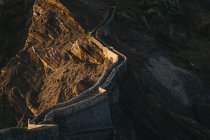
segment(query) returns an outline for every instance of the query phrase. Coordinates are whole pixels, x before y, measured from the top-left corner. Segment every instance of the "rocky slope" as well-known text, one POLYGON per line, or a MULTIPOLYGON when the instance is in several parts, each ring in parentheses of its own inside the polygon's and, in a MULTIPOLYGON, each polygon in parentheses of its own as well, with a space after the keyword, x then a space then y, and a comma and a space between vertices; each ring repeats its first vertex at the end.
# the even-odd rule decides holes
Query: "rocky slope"
POLYGON ((32 24, 31 24, 24 47, 9 62, 5 67, 1 69, 0 78, 1 83, 0 84, 1 88, 0 93, 1 106, 0 111, 2 115, 0 116, 1 128, 9 127, 17 125, 20 126, 24 126, 29 118, 32 118, 34 115, 47 108, 76 96, 90 87, 96 82, 103 71, 110 62, 104 58, 102 52, 93 45, 89 43, 88 38, 87 40, 88 35, 74 20, 71 14, 63 6, 51 1, 44 1, 40 0, 35 2, 33 8, 32 24))
POLYGON ((113 21, 104 37, 107 43, 113 46, 128 57, 128 70, 122 81, 119 81, 120 93, 120 102, 114 111, 120 114, 113 120, 117 127, 117 131, 118 139, 185 140, 206 140, 210 139, 210 123, 209 119, 210 115, 210 56, 210 35, 210 17, 209 0, 186 0, 182 1, 176 0, 105 0, 77 0, 73 1, 67 0, 60 0, 61 5, 51 0, 37 0, 34 5, 32 23, 28 33, 26 42, 23 48, 1 71, 0 83, 1 87, 0 93, 1 106, 0 110, 5 115, 0 115, 1 124, 2 128, 16 125, 18 121, 23 122, 41 110, 59 102, 66 100, 80 93, 95 82, 102 71, 110 62, 104 59, 99 50, 91 54, 87 50, 94 47, 89 44, 87 39, 88 35, 87 31, 91 31, 100 24, 109 6, 117 6, 117 10, 113 21), (82 27, 74 23, 74 19, 81 23, 82 27), (130 131, 132 131, 132 135, 128 135, 130 131))

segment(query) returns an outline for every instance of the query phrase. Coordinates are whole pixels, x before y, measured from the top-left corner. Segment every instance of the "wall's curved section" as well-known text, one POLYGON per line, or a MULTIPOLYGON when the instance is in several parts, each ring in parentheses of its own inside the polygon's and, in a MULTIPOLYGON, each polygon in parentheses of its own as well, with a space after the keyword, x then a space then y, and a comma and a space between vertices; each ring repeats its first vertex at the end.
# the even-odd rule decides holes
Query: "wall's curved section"
POLYGON ((95 85, 84 92, 68 101, 58 104, 43 111, 35 116, 33 120, 30 121, 28 125, 28 129, 11 128, 9 129, 0 131, 0 138, 5 139, 10 139, 10 135, 20 135, 24 139, 32 136, 38 134, 41 136, 45 133, 49 137, 45 137, 44 136, 45 140, 51 138, 52 140, 57 138, 59 131, 56 125, 49 126, 46 122, 52 122, 58 124, 62 130, 61 133, 64 131, 67 138, 71 138, 72 140, 77 138, 77 133, 81 137, 86 137, 86 133, 90 133, 91 137, 98 138, 103 135, 107 137, 111 136, 112 130, 112 124, 110 108, 110 103, 112 94, 117 94, 117 90, 113 90, 116 85, 118 79, 120 79, 123 74, 126 70, 127 57, 117 51, 112 47, 108 46, 103 40, 102 37, 111 22, 114 17, 116 7, 112 7, 108 12, 104 20, 98 28, 93 31, 93 36, 89 38, 89 42, 93 45, 97 46, 102 50, 105 57, 113 62, 104 71, 95 85))
POLYGON ((73 104, 85 99, 89 98, 95 94, 96 92, 96 95, 99 91, 98 90, 101 85, 106 79, 111 72, 116 66, 119 62, 117 55, 116 55, 110 51, 109 50, 109 53, 107 49, 104 49, 105 55, 106 56, 110 58, 112 57, 112 61, 113 59, 114 63, 109 66, 108 67, 108 68, 104 70, 104 71, 95 85, 90 88, 82 93, 80 95, 75 97, 68 101, 66 101, 62 103, 58 104, 43 111, 36 116, 35 117, 31 122, 33 123, 37 123, 41 121, 43 121, 44 118, 50 111, 65 107, 73 104), (115 56, 113 57, 111 56, 115 56))
POLYGON ((54 110, 53 110, 46 115, 45 118, 46 121, 52 119, 56 117, 56 118, 60 118, 64 116, 70 115, 83 110, 84 109, 88 108, 97 104, 103 101, 108 98, 107 93, 106 95, 106 91, 103 92, 89 99, 85 99, 77 103, 71 104, 73 105, 65 106, 65 107, 54 110))

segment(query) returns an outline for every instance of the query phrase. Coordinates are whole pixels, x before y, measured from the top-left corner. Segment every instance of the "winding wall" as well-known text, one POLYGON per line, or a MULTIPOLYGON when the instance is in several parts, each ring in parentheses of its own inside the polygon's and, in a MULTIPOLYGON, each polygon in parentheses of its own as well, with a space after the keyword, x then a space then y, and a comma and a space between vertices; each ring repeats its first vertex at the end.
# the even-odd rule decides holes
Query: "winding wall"
MULTIPOLYGON (((112 64, 107 67, 102 74, 96 84, 76 97, 72 98, 72 99, 49 108, 36 115, 33 120, 30 121, 28 125, 28 129, 24 129, 24 131, 28 132, 29 131, 46 129, 46 127, 54 128, 53 130, 57 131, 57 127, 55 127, 56 125, 49 126, 45 123, 52 121, 56 118, 56 119, 61 118, 66 116, 70 116, 75 113, 80 112, 94 106, 96 106, 100 103, 108 99, 109 99, 109 95, 112 94, 112 87, 123 74, 126 70, 126 65, 127 61, 126 56, 125 56, 117 51, 112 47, 107 45, 103 40, 102 37, 104 34, 104 32, 108 27, 114 17, 116 7, 111 7, 108 12, 104 20, 98 28, 94 29, 91 36, 90 35, 89 41, 103 50, 103 54, 104 54, 106 58, 112 60, 112 64)), ((14 131, 14 128, 10 128, 12 129, 7 129, 7 131, 3 130, 0 131, 0 136, 4 136, 8 134, 15 134, 13 133, 21 130, 17 128, 14 131)), ((26 134, 24 133, 25 136, 27 136, 27 132, 26 134)))
POLYGON ((110 47, 106 44, 105 44, 101 38, 105 29, 106 29, 111 22, 114 17, 115 9, 117 8, 114 7, 110 8, 105 19, 98 28, 97 28, 92 32, 93 36, 89 39, 92 43, 96 44, 99 48, 103 49, 103 53, 108 59, 112 59, 113 63, 106 69, 105 69, 103 73, 100 77, 96 84, 76 97, 68 101, 58 104, 43 111, 37 115, 36 114, 35 118, 30 122, 36 124, 42 122, 47 120, 45 119, 50 119, 49 116, 56 116, 51 114, 58 114, 60 115, 55 117, 64 116, 63 112, 67 112, 63 110, 72 110, 67 108, 71 108, 74 106, 73 104, 77 103, 77 111, 79 111, 82 109, 78 107, 81 106, 85 102, 79 102, 85 100, 91 100, 95 101, 100 94, 105 93, 105 92, 95 95, 94 93, 98 91, 99 87, 103 87, 105 88, 109 86, 113 81, 114 77, 121 77, 121 75, 126 69, 126 64, 127 60, 125 56, 117 51, 112 47, 110 47))

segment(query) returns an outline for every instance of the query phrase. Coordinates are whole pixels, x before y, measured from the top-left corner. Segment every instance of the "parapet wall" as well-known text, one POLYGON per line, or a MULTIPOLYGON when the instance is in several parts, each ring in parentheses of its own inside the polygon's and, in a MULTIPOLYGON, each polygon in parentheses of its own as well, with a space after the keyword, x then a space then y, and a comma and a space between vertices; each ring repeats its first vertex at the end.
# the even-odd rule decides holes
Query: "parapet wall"
POLYGON ((106 47, 104 47, 104 45, 94 37, 90 37, 89 39, 90 40, 88 41, 93 43, 103 50, 103 55, 104 53, 106 59, 107 57, 108 59, 113 61, 111 62, 114 63, 118 61, 119 57, 119 56, 108 48, 106 47))
POLYGON ((11 128, 5 129, 0 131, 0 140, 58 140, 59 135, 58 126, 56 125, 46 125, 38 128, 31 129, 19 128, 11 128))
POLYGON ((103 83, 103 82, 107 81, 110 74, 117 65, 119 65, 119 59, 118 55, 117 55, 111 51, 107 48, 105 48, 102 44, 92 37, 91 41, 97 45, 99 45, 98 47, 102 48, 103 49, 103 53, 107 58, 111 59, 113 63, 112 64, 108 66, 108 68, 104 70, 104 71, 95 85, 85 91, 78 96, 75 97, 70 100, 58 104, 43 111, 36 116, 35 117, 32 121, 32 123, 36 123, 44 121, 45 115, 46 115, 52 111, 53 112, 55 112, 55 110, 61 109, 78 102, 83 100, 91 98, 95 93, 100 93, 99 88, 103 83))
POLYGON ((60 118, 64 116, 70 115, 83 110, 84 109, 88 108, 97 104, 103 101, 108 98, 108 94, 107 96, 106 91, 102 92, 89 99, 85 99, 80 101, 80 102, 72 104, 68 106, 65 106, 65 107, 53 110, 50 112, 45 116, 45 120, 49 120, 54 118, 57 117, 55 118, 60 118))
MULTIPOLYGON (((95 102, 97 103, 92 106, 88 106, 80 111, 70 114, 64 114, 66 115, 60 118, 55 118, 55 122, 61 127, 62 134, 65 135, 66 139, 77 140, 75 139, 90 140, 107 140, 107 137, 111 137, 112 136, 113 126, 110 110, 109 97, 105 99, 100 101, 101 102, 95 102), (82 138, 86 136, 88 137, 84 138, 82 138)), ((103 94, 106 95, 108 94, 103 94)))

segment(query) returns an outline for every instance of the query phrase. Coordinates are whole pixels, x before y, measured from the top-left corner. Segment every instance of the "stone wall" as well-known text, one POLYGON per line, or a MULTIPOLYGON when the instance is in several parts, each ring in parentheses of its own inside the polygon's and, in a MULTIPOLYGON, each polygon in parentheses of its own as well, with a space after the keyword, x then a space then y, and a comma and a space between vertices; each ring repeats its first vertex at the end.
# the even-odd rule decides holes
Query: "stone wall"
POLYGON ((89 42, 91 42, 101 49, 103 50, 103 55, 104 53, 105 57, 112 61, 113 65, 112 63, 103 73, 96 84, 95 85, 84 92, 79 95, 81 96, 78 96, 70 100, 56 105, 43 111, 36 116, 32 121, 34 123, 40 122, 42 120, 43 122, 43 118, 49 113, 54 110, 57 110, 61 108, 65 108, 65 107, 73 104, 82 100, 87 99, 85 98, 89 98, 95 93, 93 92, 98 92, 99 87, 100 87, 105 80, 107 80, 107 79, 111 73, 114 73, 111 71, 115 70, 115 66, 116 68, 118 64, 119 66, 119 57, 116 53, 112 52, 109 48, 105 47, 104 46, 102 43, 95 38, 94 37, 90 37, 89 42))
POLYGON ((12 128, 4 129, 0 131, 0 139, 3 140, 58 140, 59 131, 58 130, 58 126, 56 125, 46 125, 38 128, 31 129, 19 128, 12 128))
POLYGON ((43 111, 36 116, 35 117, 32 121, 34 123, 36 123, 41 121, 45 118, 45 114, 46 115, 52 111, 60 109, 68 106, 83 100, 89 98, 95 94, 93 93, 98 93, 99 88, 102 84, 103 82, 107 80, 108 77, 112 71, 119 63, 118 55, 115 54, 106 48, 104 48, 100 43, 93 39, 95 43, 98 43, 96 44, 100 46, 98 47, 103 47, 103 51, 104 55, 110 59, 112 60, 113 64, 110 65, 103 73, 100 77, 96 84, 87 90, 82 93, 78 96, 75 97, 68 101, 58 104, 43 111))
MULTIPOLYGON (((102 22, 101 26, 95 30, 94 37, 90 37, 89 41, 94 45, 98 47, 103 50, 105 57, 111 60, 112 64, 105 69, 103 73, 95 85, 79 95, 68 101, 56 105, 43 111, 34 118, 28 125, 28 129, 11 128, 0 132, 0 138, 5 139, 11 139, 16 137, 13 137, 17 135, 22 139, 28 139, 32 140, 37 138, 41 140, 42 139, 51 139, 53 140, 58 138, 58 133, 67 139, 91 139, 98 140, 96 139, 106 140, 111 139, 113 131, 113 126, 111 117, 110 106, 110 98, 112 94, 116 94, 117 92, 112 90, 110 85, 114 86, 117 81, 123 74, 126 70, 126 65, 127 61, 126 57, 118 52, 113 48, 104 43, 101 37, 104 33, 104 31, 108 26, 112 20, 115 9, 111 8, 108 12, 104 22, 102 22), (46 122, 48 122, 51 121, 56 124, 60 126, 59 131, 57 125, 47 125, 46 122)), ((114 100, 117 101, 117 99, 114 100)))
MULTIPOLYGON (((105 22, 101 23, 103 27, 97 28, 95 32, 97 35, 97 37, 90 37, 89 42, 103 50, 103 54, 104 54, 106 58, 110 59, 113 63, 107 68, 101 76, 97 83, 92 87, 83 93, 69 101, 59 104, 49 109, 42 112, 35 117, 30 123, 35 123, 42 122, 43 124, 47 121, 52 120, 59 124, 63 130, 65 136, 73 138, 83 137, 83 134, 88 133, 85 131, 90 131, 88 136, 95 135, 92 137, 97 138, 97 137, 94 131, 100 130, 104 132, 103 134, 111 135, 112 131, 111 115, 109 106, 110 102, 109 95, 118 92, 113 92, 108 88, 115 83, 117 79, 121 77, 126 70, 126 65, 127 61, 126 57, 122 54, 118 52, 111 47, 110 47, 101 40, 100 37, 103 33, 98 33, 103 31, 107 27, 111 20, 108 20, 108 24, 104 24, 105 22), (95 117, 91 116, 95 113, 99 113, 104 114, 99 116, 95 115, 102 123, 97 123, 96 119, 92 120, 95 117), (103 124, 107 118, 110 123, 105 127, 103 124), (102 89, 101 86, 109 89, 107 91, 102 89), (101 128, 95 128, 95 125, 96 125, 101 128), (79 136, 75 136, 78 132, 79 136), (98 93, 93 93, 96 92, 98 93)), ((113 18, 113 15, 109 12, 105 20, 113 18)), ((110 97, 119 97, 113 95, 110 97)), ((118 99, 113 99, 116 101, 118 99)))
POLYGON ((109 100, 107 97, 106 99, 100 102, 99 102, 93 106, 89 107, 78 112, 72 114, 66 115, 60 118, 56 118, 55 122, 61 127, 61 132, 65 135, 66 139, 70 139, 75 140, 76 138, 81 139, 85 136, 87 136, 86 140, 87 139, 90 138, 99 139, 101 140, 107 137, 111 137, 113 128, 110 110, 109 104, 109 100), (98 133, 99 131, 100 135, 98 133))
POLYGON ((68 106, 65 106, 65 107, 53 110, 46 115, 45 116, 45 121, 50 120, 56 118, 60 118, 64 116, 70 116, 70 115, 80 111, 84 111, 83 110, 92 106, 94 106, 99 103, 102 102, 108 98, 107 94, 105 93, 107 92, 100 92, 102 93, 98 94, 93 97, 89 99, 85 99, 80 101, 81 102, 77 102, 68 106))

